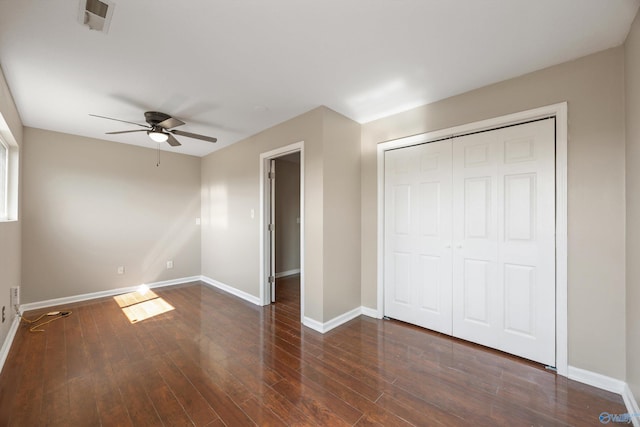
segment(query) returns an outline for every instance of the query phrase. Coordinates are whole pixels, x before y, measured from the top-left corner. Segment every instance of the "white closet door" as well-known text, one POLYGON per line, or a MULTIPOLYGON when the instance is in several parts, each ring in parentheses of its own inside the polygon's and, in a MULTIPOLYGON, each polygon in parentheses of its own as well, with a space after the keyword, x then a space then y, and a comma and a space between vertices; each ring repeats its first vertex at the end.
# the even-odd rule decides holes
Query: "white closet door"
POLYGON ((451 316, 452 298, 451 279, 452 257, 451 240, 452 233, 451 224, 452 217, 451 210, 451 144, 448 140, 385 152, 385 259, 384 272, 385 290, 384 311, 387 316, 451 335, 451 316))
POLYGON ((555 365, 555 188, 554 173, 555 133, 553 120, 545 120, 457 138, 453 146, 453 231, 453 335, 468 340, 549 365, 555 365))

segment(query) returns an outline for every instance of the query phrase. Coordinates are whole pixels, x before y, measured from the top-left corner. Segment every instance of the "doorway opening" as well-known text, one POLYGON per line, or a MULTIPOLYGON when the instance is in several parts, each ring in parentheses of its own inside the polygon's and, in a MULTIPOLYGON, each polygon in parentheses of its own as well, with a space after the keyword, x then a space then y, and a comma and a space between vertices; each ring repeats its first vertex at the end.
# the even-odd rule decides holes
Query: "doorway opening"
POLYGON ((261 300, 263 305, 278 303, 290 306, 295 305, 300 308, 300 320, 304 315, 304 264, 303 260, 304 246, 304 179, 303 142, 261 154, 261 261, 260 279, 261 283, 261 300))

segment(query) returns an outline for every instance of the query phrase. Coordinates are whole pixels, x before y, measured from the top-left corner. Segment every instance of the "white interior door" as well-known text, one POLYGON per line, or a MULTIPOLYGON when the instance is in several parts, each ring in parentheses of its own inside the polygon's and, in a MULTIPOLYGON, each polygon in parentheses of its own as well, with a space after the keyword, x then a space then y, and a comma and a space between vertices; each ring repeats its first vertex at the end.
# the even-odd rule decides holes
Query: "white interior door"
POLYGON ((448 140, 391 151, 385 153, 385 196, 388 201, 385 205, 385 315, 451 335, 451 232, 451 145, 448 140))
POLYGON ((553 120, 544 120, 493 131, 456 138, 453 148, 454 227, 453 286, 453 330, 455 336, 549 365, 555 365, 555 130, 553 120))
POLYGON ((425 327, 553 366, 555 362, 555 131, 553 119, 534 122, 427 144, 385 152, 384 314, 390 317, 425 327))

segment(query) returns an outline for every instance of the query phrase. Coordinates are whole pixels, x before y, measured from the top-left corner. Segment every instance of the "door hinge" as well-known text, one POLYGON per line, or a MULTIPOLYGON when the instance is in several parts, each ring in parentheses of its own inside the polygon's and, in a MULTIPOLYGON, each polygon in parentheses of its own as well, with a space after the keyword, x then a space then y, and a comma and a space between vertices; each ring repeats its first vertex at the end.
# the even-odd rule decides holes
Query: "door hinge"
POLYGON ((275 179, 275 172, 268 172, 268 179, 272 180, 275 179))
POLYGON ((275 229, 275 224, 271 223, 267 225, 269 226, 267 227, 268 231, 274 231, 275 229))
POLYGON ((269 276, 268 278, 268 282, 270 283, 274 283, 275 281, 275 277, 273 276, 269 276))

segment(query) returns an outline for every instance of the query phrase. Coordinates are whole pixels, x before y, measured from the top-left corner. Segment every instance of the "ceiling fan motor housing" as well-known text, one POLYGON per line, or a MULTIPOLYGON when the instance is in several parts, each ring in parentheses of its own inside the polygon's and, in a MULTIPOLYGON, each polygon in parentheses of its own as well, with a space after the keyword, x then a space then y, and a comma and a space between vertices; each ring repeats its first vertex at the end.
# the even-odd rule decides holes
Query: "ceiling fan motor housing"
POLYGON ((146 122, 153 127, 154 127, 160 123, 172 117, 164 113, 152 111, 149 111, 144 113, 146 122))

